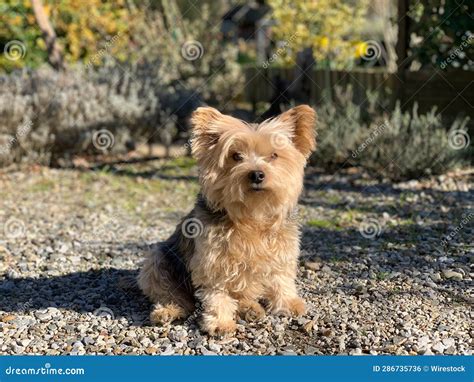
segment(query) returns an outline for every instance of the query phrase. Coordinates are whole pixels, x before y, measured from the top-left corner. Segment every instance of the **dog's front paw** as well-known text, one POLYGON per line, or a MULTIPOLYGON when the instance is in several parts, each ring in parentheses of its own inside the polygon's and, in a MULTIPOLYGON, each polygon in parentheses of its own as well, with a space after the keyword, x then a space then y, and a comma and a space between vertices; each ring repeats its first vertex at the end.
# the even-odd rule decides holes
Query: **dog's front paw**
POLYGON ((236 331, 236 324, 234 320, 221 320, 213 316, 208 316, 204 315, 201 326, 203 330, 211 335, 216 336, 224 336, 232 334, 236 331))
POLYGON ((257 321, 261 319, 265 316, 265 311, 259 303, 254 301, 240 301, 238 311, 241 318, 248 322, 257 321))
POLYGON ((295 297, 282 302, 279 306, 275 306, 272 310, 273 313, 282 315, 291 316, 299 316, 304 315, 306 311, 306 307, 305 303, 303 299, 299 297, 295 297))
POLYGON ((305 302, 302 298, 298 297, 297 298, 291 299, 288 303, 288 308, 290 312, 291 315, 298 316, 304 315, 306 311, 306 306, 305 302))

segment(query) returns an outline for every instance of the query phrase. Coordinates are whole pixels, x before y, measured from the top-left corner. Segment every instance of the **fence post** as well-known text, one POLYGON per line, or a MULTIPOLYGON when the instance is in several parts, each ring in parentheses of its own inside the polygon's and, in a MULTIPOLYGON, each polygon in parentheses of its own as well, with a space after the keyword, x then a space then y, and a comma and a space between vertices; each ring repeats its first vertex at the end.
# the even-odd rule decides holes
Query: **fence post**
POLYGON ((393 103, 397 98, 402 101, 404 97, 405 73, 408 66, 407 51, 409 44, 409 18, 408 14, 409 8, 409 0, 398 0, 398 38, 396 46, 397 60, 397 77, 396 87, 392 101, 393 103))

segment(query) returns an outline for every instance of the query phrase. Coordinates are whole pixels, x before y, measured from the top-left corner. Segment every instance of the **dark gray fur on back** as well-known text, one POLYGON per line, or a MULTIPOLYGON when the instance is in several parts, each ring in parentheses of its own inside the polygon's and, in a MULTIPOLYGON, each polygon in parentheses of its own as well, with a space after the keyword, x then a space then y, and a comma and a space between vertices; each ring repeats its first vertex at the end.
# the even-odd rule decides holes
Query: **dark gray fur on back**
MULTIPOLYGON (((204 197, 199 193, 193 210, 181 221, 172 235, 165 241, 159 244, 159 248, 163 254, 166 262, 168 263, 171 275, 177 282, 180 288, 184 288, 190 295, 194 296, 194 291, 189 270, 189 263, 195 249, 195 238, 187 237, 182 233, 186 229, 182 226, 190 219, 199 219, 202 228, 207 225, 220 224, 226 215, 225 211, 214 211, 210 209, 204 197)), ((199 232, 201 235, 203 232, 199 232)))

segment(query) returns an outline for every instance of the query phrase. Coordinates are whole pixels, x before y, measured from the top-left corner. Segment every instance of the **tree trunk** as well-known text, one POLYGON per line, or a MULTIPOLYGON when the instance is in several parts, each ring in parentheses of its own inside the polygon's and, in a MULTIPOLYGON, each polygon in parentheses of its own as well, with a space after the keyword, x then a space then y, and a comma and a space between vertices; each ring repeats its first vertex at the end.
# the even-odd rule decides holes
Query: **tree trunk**
POLYGON ((56 34, 44 9, 43 5, 42 0, 31 0, 35 17, 38 25, 41 31, 42 31, 43 37, 46 43, 48 54, 48 61, 53 68, 57 70, 64 69, 64 64, 63 59, 62 52, 57 40, 56 34))

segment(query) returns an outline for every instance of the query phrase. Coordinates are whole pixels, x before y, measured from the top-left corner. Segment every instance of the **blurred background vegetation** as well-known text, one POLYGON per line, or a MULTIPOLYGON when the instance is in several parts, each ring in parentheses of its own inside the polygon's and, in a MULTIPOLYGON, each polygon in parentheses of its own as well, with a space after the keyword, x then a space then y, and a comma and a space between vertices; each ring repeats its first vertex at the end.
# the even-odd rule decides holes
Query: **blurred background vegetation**
POLYGON ((190 114, 199 105, 208 104, 248 121, 260 121, 298 103, 314 104, 320 118, 320 147, 311 162, 331 172, 345 166, 358 166, 377 176, 398 180, 445 172, 472 162, 471 134, 474 92, 472 84, 474 39, 472 30, 473 8, 469 1, 441 0, 376 0, 270 0, 266 1, 120 0, 114 1, 88 0, 3 0, 0 7, 0 167, 18 163, 38 163, 53 166, 74 166, 78 158, 140 155, 153 157, 156 145, 163 145, 168 156, 172 145, 182 147, 181 153, 186 155, 190 114))

